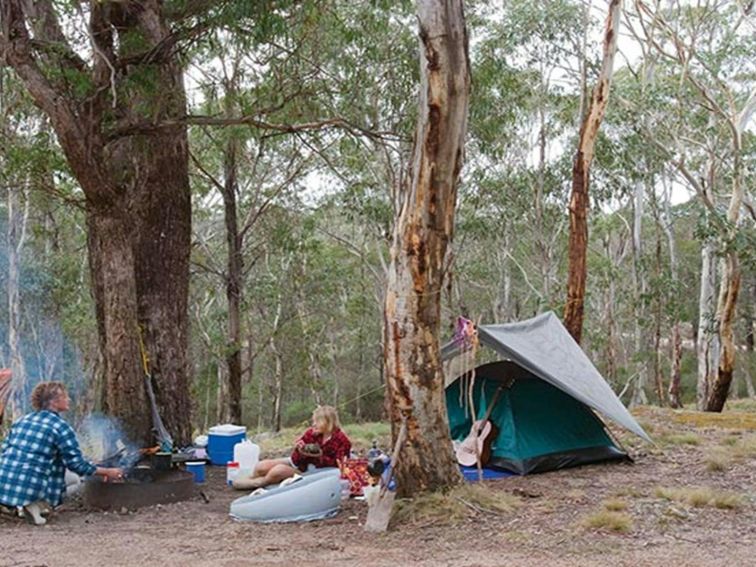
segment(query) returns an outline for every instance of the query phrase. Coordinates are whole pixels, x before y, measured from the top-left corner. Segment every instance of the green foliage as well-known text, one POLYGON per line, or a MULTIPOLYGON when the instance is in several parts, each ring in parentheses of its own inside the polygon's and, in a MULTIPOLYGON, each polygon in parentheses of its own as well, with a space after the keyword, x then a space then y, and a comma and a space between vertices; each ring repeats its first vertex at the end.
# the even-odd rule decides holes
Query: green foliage
MULTIPOLYGON (((270 430, 275 399, 280 395, 283 425, 300 426, 316 402, 338 405, 345 423, 382 418, 382 296, 396 210, 395 189, 408 182, 420 68, 414 3, 407 0, 224 0, 208 3, 172 0, 162 3, 176 43, 167 60, 185 69, 187 108, 173 87, 162 82, 160 57, 143 57, 155 47, 140 27, 116 28, 118 57, 132 58, 117 67, 115 109, 109 87, 97 92, 108 114, 106 130, 128 119, 156 121, 167 115, 246 116, 277 127, 242 124, 221 128, 189 127, 193 213, 190 356, 197 430, 217 420, 218 377, 224 373, 228 352, 242 348, 244 421, 253 429, 270 430), (228 342, 226 220, 222 193, 232 144, 236 152, 236 209, 243 263, 241 345, 228 342), (345 120, 352 128, 285 129, 335 118, 345 120)), ((666 15, 688 46, 696 35, 696 55, 686 67, 647 48, 648 58, 617 58, 608 111, 598 139, 592 171, 587 294, 584 348, 618 391, 655 360, 654 335, 660 333, 659 367, 666 381, 671 367, 667 344, 673 323, 684 322, 686 343, 682 363, 683 401, 695 400, 696 369, 692 329, 697 327, 701 242, 714 241, 719 256, 733 250, 740 259, 744 282, 737 313, 752 313, 756 232, 748 216, 735 225, 725 219, 735 169, 730 127, 689 78, 697 79, 724 110, 742 108, 754 85, 754 35, 732 30, 739 17, 734 3, 715 13, 693 5, 677 6, 666 15), (635 187, 644 188, 640 252, 632 254, 635 187), (712 208, 695 197, 684 203, 684 192, 694 195, 695 182, 712 190, 712 208), (672 236, 677 264, 673 270, 667 229, 672 236)), ((582 89, 591 87, 598 69, 600 23, 576 0, 491 2, 467 2, 472 74, 469 132, 441 317, 443 333, 460 312, 485 322, 514 320, 564 306, 567 262, 568 209, 582 89)), ((82 196, 48 125, 3 68, 1 179, 4 191, 30 181, 30 236, 24 256, 24 301, 55 315, 87 375, 98 373, 96 328, 88 276, 82 196)), ((83 109, 97 91, 89 71, 61 64, 59 49, 39 61, 48 79, 83 109)), ((756 136, 748 129, 742 136, 742 186, 752 188, 756 169, 756 136)), ((55 5, 76 29, 81 15, 70 2, 55 5)), ((88 38, 72 33, 71 42, 92 62, 88 38)), ((669 31, 656 29, 656 41, 670 49, 669 31)), ((672 445, 695 444, 692 437, 661 439, 672 445)), ((147 138, 133 135, 122 147, 138 147, 147 138)), ((750 319, 743 316, 737 338, 741 342, 750 319)))

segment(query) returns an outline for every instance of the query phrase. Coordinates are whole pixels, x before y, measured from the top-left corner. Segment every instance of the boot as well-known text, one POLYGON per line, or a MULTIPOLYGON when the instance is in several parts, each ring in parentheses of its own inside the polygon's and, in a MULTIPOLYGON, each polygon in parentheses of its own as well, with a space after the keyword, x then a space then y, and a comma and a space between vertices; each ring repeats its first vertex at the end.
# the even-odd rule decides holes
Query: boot
POLYGON ((23 507, 25 519, 31 524, 39 526, 41 525, 45 525, 47 521, 42 515, 43 512, 46 508, 41 500, 29 504, 23 507))

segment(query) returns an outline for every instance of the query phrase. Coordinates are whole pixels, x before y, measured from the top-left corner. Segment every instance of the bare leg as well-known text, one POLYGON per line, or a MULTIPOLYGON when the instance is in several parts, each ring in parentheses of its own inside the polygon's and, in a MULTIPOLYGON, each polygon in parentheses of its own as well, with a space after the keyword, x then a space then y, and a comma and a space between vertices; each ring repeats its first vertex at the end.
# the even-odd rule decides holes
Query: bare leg
POLYGON ((298 471, 289 465, 286 460, 282 463, 277 463, 268 469, 264 476, 256 476, 250 479, 243 479, 239 482, 234 482, 234 488, 245 490, 254 489, 275 484, 293 476, 298 471))
POLYGON ((288 466, 288 459, 267 459, 259 462, 250 476, 238 477, 233 482, 233 488, 240 490, 245 490, 254 489, 271 483, 265 481, 268 475, 276 466, 288 466))
POLYGON ((265 480, 265 486, 278 483, 295 475, 298 471, 289 465, 287 464, 279 464, 272 468, 264 478, 265 480))

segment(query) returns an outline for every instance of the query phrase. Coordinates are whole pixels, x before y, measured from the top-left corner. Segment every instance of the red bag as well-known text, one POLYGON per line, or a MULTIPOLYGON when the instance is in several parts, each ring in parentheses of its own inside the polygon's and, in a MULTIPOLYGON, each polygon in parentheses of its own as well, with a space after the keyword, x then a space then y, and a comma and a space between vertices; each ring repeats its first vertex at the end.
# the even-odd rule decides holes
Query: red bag
POLYGON ((350 484, 350 496, 361 496, 363 493, 363 488, 370 484, 370 476, 367 469, 368 465, 368 460, 364 458, 349 458, 340 462, 341 478, 348 480, 350 484))

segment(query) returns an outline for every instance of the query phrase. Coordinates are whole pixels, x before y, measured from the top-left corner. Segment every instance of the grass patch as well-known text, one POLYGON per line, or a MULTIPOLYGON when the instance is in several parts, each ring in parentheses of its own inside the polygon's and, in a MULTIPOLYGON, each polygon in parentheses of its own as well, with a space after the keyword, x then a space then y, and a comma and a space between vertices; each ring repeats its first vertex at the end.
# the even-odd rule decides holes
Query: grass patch
POLYGON ((619 498, 620 497, 626 497, 637 498, 643 495, 642 491, 637 488, 638 487, 629 486, 616 490, 613 495, 619 498))
POLYGON ((733 455, 738 458, 752 458, 756 457, 756 435, 751 434, 738 439, 733 446, 733 455))
POLYGON ((658 437, 659 442, 668 445, 687 445, 696 446, 701 444, 701 440, 699 436, 691 432, 679 434, 671 434, 658 437))
POLYGON ((582 524, 586 527, 592 529, 604 529, 620 533, 626 533, 632 531, 633 523, 631 516, 623 512, 608 510, 604 509, 596 512, 584 518, 582 524))
POLYGON ((736 445, 740 440, 740 439, 739 435, 732 435, 727 437, 722 440, 722 445, 729 446, 731 447, 736 445))
POLYGON ((748 412, 752 412, 756 413, 756 399, 752 398, 744 398, 736 400, 731 400, 727 402, 727 406, 729 410, 748 412))
POLYGON ((627 510, 629 504, 624 500, 617 498, 613 498, 606 500, 602 503, 605 510, 610 511, 614 511, 618 512, 627 510))
MULTIPOLYGON (((366 423, 343 425, 343 430, 351 440, 354 451, 366 450, 371 447, 373 440, 377 440, 380 448, 387 450, 390 445, 391 433, 390 424, 385 422, 370 422, 366 423)), ((278 434, 264 434, 256 436, 252 439, 260 445, 262 454, 266 456, 288 453, 292 450, 294 444, 306 428, 306 424, 302 426, 282 429, 278 434)))
POLYGON ((411 499, 397 500, 392 521, 397 524, 431 524, 438 525, 453 524, 481 513, 494 513, 499 514, 511 512, 520 504, 520 499, 508 493, 477 484, 464 484, 445 492, 436 492, 424 494, 411 499))
MULTIPOLYGON (((734 411, 730 410, 722 413, 692 411, 684 410, 671 412, 671 417, 674 422, 700 428, 742 429, 747 430, 756 431, 756 408, 744 411, 740 410, 734 411)), ((731 408, 734 405, 727 402, 731 408)))
POLYGON ((724 450, 718 449, 720 450, 714 449, 705 456, 704 461, 707 470, 711 472, 721 472, 725 471, 730 467, 732 459, 728 453, 724 450))
POLYGON ((564 494, 565 497, 572 500, 582 500, 586 495, 586 491, 582 489, 568 489, 564 494))
POLYGON ((658 487, 655 492, 657 497, 667 500, 680 502, 695 507, 712 507, 722 509, 736 509, 741 507, 744 503, 744 498, 740 495, 736 493, 714 489, 706 487, 692 487, 680 488, 658 487))
POLYGON ((510 543, 516 544, 520 544, 529 543, 531 540, 531 535, 524 531, 515 530, 511 530, 505 532, 501 534, 502 539, 510 543))

